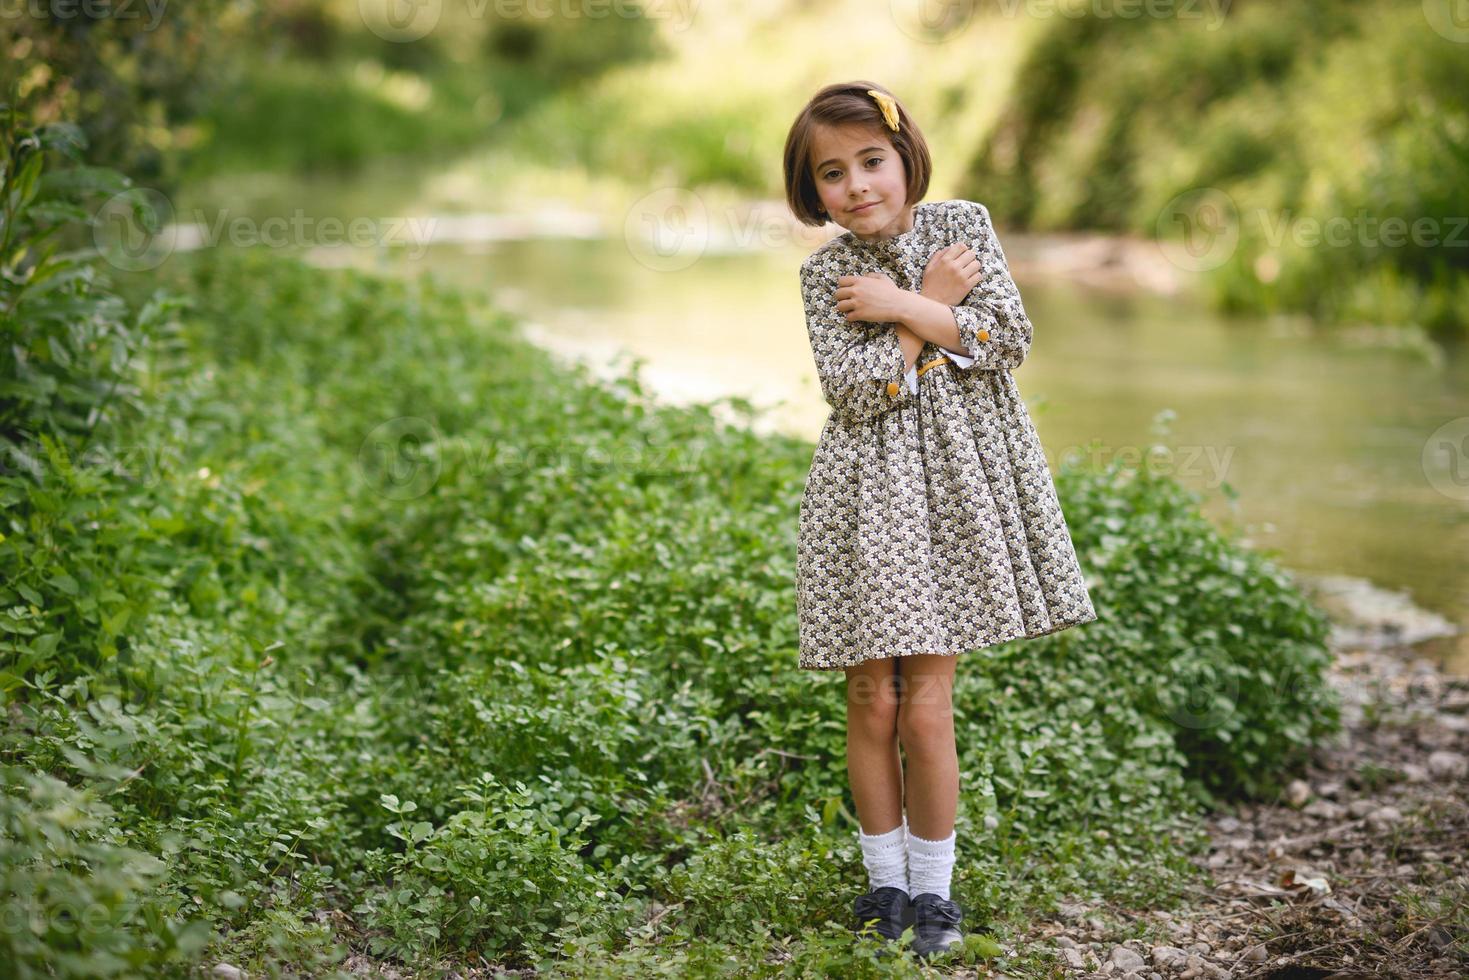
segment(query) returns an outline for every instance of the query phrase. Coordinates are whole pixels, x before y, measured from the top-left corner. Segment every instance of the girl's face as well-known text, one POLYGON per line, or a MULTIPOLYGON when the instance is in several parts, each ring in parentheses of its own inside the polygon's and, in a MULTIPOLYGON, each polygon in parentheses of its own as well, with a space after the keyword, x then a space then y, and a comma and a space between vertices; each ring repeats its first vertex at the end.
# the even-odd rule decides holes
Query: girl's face
POLYGON ((902 159, 881 131, 850 126, 839 128, 818 125, 813 135, 812 174, 821 201, 831 219, 861 239, 867 240, 888 237, 912 229, 911 208, 906 204, 907 176, 902 159))

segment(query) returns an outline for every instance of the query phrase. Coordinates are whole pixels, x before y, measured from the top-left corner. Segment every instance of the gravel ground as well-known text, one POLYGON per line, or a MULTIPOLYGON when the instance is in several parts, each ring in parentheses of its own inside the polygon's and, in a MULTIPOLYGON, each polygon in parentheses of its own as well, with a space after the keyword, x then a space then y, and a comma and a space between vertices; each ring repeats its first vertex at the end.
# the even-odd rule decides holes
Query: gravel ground
POLYGON ((1059 976, 1194 980, 1220 978, 1448 978, 1469 976, 1469 778, 1469 679, 1444 675, 1431 661, 1391 647, 1339 649, 1329 682, 1343 695, 1343 735, 1317 752, 1307 771, 1276 802, 1237 806, 1208 816, 1211 850, 1198 860, 1207 876, 1187 908, 1164 911, 1064 905, 1060 921, 1036 921, 1014 946, 1055 950, 1059 976), (1116 941, 1117 935, 1137 933, 1137 919, 1145 919, 1150 941, 1116 941))

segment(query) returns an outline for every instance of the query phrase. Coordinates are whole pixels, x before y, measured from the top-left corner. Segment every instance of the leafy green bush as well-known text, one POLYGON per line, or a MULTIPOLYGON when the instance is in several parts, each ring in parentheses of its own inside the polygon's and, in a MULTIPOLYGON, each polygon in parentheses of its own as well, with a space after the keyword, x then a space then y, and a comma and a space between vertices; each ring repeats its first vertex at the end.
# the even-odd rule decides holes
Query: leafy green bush
MULTIPOLYGON (((495 114, 519 112, 535 95, 511 76, 498 77, 492 68, 480 66, 472 72, 451 63, 425 67, 422 72, 399 68, 374 60, 356 61, 346 58, 321 61, 262 54, 243 60, 219 85, 220 95, 201 109, 193 124, 198 136, 179 157, 188 180, 262 170, 295 173, 354 173, 381 157, 415 158, 440 151, 462 149, 486 140, 496 117, 482 117, 476 110, 477 100, 488 91, 496 93, 495 114)), ((417 49, 418 43, 387 45, 391 49, 417 49)))
POLYGON ((1229 7, 1218 25, 1188 15, 1121 18, 1082 8, 1051 19, 1028 52, 1012 96, 970 167, 965 181, 1003 222, 1039 228, 1099 228, 1157 237, 1173 234, 1171 217, 1179 197, 1206 187, 1230 196, 1239 241, 1228 261, 1206 273, 1208 291, 1224 310, 1256 312, 1303 311, 1325 322, 1402 323, 1437 337, 1461 336, 1469 319, 1469 249, 1453 245, 1469 239, 1462 223, 1463 201, 1469 198, 1469 64, 1460 45, 1434 32, 1420 7, 1375 0, 1348 3, 1229 7), (1370 222, 1334 243, 1312 232, 1362 215, 1370 222), (1417 221, 1428 231, 1407 234, 1417 221))
POLYGON ((167 151, 187 137, 188 121, 216 94, 213 83, 235 36, 249 33, 248 17, 255 5, 240 5, 227 0, 196 0, 185 7, 135 6, 128 4, 84 4, 67 7, 11 3, 5 8, 0 40, 5 52, 0 64, 0 99, 19 107, 24 116, 39 124, 69 119, 85 137, 87 162, 118 170, 155 186, 171 183, 173 160, 167 151))
POLYGON ((590 936, 608 942, 631 923, 613 882, 585 865, 577 852, 585 845, 578 833, 595 819, 585 814, 577 825, 563 829, 556 813, 522 783, 506 788, 488 771, 462 789, 455 801, 462 806, 437 828, 430 821, 410 819, 417 804, 384 794, 382 806, 403 819, 387 826, 390 833, 405 844, 402 853, 369 852, 363 857, 369 867, 382 867, 390 883, 375 889, 353 910, 363 915, 365 924, 384 933, 371 941, 373 951, 412 955, 443 942, 451 949, 474 949, 497 959, 512 952, 534 960, 560 952, 563 945, 586 952, 574 939, 590 936))
POLYGON ((1198 494, 1153 471, 1150 460, 1136 467, 1117 461, 1091 478, 1068 470, 1059 482, 1074 540, 1097 584, 1099 623, 1089 627, 1088 649, 1115 665, 1107 680, 1109 691, 1125 690, 1128 697, 1167 732, 1187 760, 1186 773, 1205 800, 1210 794, 1267 796, 1279 788, 1279 775, 1300 765, 1311 746, 1340 728, 1340 704, 1323 679, 1331 657, 1324 644, 1330 627, 1324 615, 1268 556, 1238 545, 1216 528, 1200 513, 1198 494), (1115 671, 1116 663, 1128 663, 1130 670, 1115 671))
POLYGON ((124 845, 125 831, 114 824, 114 812, 90 790, 78 790, 48 775, 0 763, 0 959, 7 977, 23 980, 34 977, 75 976, 132 976, 191 961, 210 939, 206 926, 178 918, 176 910, 150 896, 150 888, 166 867, 157 857, 124 845))
POLYGON ((103 490, 113 479, 101 469, 78 463, 91 445, 113 446, 120 422, 142 410, 137 359, 152 337, 167 337, 167 320, 178 302, 158 293, 133 310, 112 293, 94 246, 76 242, 97 220, 89 209, 101 197, 131 193, 130 182, 114 171, 78 165, 85 138, 72 124, 29 126, 12 103, 0 105, 0 198, 5 208, 0 240, 0 450, 0 497, 9 521, 0 534, 0 598, 0 691, 13 690, 27 673, 44 665, 56 677, 77 677, 116 655, 128 621, 145 609, 152 585, 147 576, 148 537, 140 534, 122 551, 105 542, 117 514, 103 490))

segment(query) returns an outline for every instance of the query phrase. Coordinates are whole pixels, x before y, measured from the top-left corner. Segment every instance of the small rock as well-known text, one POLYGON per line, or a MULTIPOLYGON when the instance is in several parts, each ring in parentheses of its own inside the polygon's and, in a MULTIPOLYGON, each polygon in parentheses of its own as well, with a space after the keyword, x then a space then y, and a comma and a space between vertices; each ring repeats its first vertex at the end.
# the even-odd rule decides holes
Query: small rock
POLYGON ((1245 963, 1264 963, 1268 958, 1268 950, 1264 944, 1257 944, 1246 949, 1239 957, 1239 961, 1245 963))
POLYGON ((1209 955, 1212 949, 1209 943, 1200 941, 1190 945, 1187 951, 1203 956, 1209 955))
POLYGON ((1335 799, 1340 795, 1341 789, 1341 783, 1335 780, 1323 782, 1317 785, 1316 792, 1319 797, 1331 799, 1335 799))
POLYGON ((1431 750, 1442 749, 1453 744, 1455 740, 1455 734, 1449 728, 1441 724, 1437 724, 1429 727, 1420 728, 1417 732, 1417 741, 1421 747, 1431 750))
POLYGON ((1303 814, 1323 820, 1333 821, 1341 819, 1344 811, 1339 804, 1323 799, 1318 799, 1312 801, 1302 809, 1303 814))
POLYGON ((216 964, 211 971, 212 976, 221 980, 243 980, 244 974, 237 966, 222 962, 216 964))
POLYGON ((1059 947, 1065 949, 1076 949, 1077 945, 1075 941, 1064 935, 1056 936, 1056 942, 1059 947))
POLYGON ((1462 754, 1447 750, 1437 750, 1430 754, 1427 761, 1427 767, 1430 774, 1437 779, 1449 779, 1462 778, 1469 767, 1469 761, 1462 754))
POLYGON ((1217 828, 1221 833, 1228 834, 1235 832, 1240 828, 1241 822, 1236 818, 1232 816, 1223 816, 1217 822, 1217 828))
POLYGON ((1346 807, 1351 817, 1358 819, 1364 818, 1378 807, 1377 803, 1374 799, 1360 798, 1351 801, 1346 807))
POLYGON ((1292 807, 1298 809, 1304 806, 1309 800, 1312 794, 1311 787, 1302 779, 1292 779, 1286 788, 1285 797, 1288 804, 1292 807))
POLYGON ((1168 968, 1176 961, 1185 959, 1187 955, 1185 950, 1176 946, 1160 945, 1152 948, 1151 953, 1154 966, 1160 968, 1168 968))
POLYGON ((1429 780, 1429 771, 1424 767, 1414 763, 1402 763, 1398 768, 1402 775, 1404 780, 1409 783, 1423 783, 1429 780))
POLYGON ((1395 807, 1385 806, 1371 812, 1366 818, 1368 826, 1377 833, 1385 832, 1402 821, 1402 814, 1395 807))
POLYGON ((1086 969, 1085 961, 1081 952, 1074 948, 1063 948, 1061 952, 1064 960, 1068 968, 1075 970, 1082 970, 1086 969))
POLYGON ((1214 980, 1227 980, 1230 976, 1230 972, 1226 969, 1214 964, 1206 963, 1204 969, 1205 974, 1214 980))
POLYGON ((1124 946, 1116 946, 1110 951, 1110 962, 1120 971, 1135 971, 1145 969, 1147 964, 1141 954, 1124 946))

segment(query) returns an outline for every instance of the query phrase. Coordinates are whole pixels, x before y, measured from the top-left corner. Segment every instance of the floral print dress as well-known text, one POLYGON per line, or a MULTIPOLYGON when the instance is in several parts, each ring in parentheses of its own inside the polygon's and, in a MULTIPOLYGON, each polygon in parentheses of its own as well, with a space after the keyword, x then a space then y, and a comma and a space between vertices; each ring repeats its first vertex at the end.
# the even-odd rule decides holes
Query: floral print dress
POLYGON ((1038 436, 1011 373, 1028 355, 1033 331, 985 207, 967 199, 916 204, 910 231, 869 243, 848 232, 823 243, 799 269, 808 333, 822 393, 831 410, 819 437, 800 505, 798 524, 797 595, 800 669, 848 668, 868 660, 918 654, 955 654, 1022 637, 1041 636, 1097 619, 1038 436), (917 291, 932 254, 961 239, 969 244, 982 264, 982 278, 954 312, 964 351, 950 351, 926 342, 913 368, 906 370, 895 324, 847 320, 834 304, 839 277, 880 270, 901 288, 917 291), (952 359, 917 373, 941 354, 952 359))

